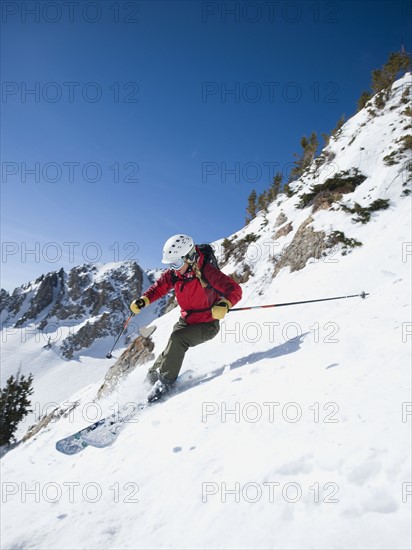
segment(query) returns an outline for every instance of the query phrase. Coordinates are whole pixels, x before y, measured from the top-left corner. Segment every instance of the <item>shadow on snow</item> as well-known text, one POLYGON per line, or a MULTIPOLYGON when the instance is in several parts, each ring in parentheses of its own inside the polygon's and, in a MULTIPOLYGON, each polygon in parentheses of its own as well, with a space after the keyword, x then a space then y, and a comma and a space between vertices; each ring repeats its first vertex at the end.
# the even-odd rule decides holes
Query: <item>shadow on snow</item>
POLYGON ((208 373, 201 377, 182 382, 177 381, 174 389, 167 394, 167 398, 172 397, 173 395, 182 393, 188 390, 201 385, 222 376, 226 372, 230 372, 241 367, 255 363, 265 359, 272 359, 297 352, 300 348, 307 333, 304 333, 299 336, 293 338, 271 349, 261 352, 252 353, 247 356, 243 357, 228 365, 226 365, 208 373))

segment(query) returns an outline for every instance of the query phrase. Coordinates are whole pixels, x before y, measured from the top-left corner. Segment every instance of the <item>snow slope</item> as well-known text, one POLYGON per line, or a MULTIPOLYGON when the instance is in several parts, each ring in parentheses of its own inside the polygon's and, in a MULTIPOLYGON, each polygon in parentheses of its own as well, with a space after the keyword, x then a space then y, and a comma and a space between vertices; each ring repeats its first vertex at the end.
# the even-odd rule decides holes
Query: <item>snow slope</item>
MULTIPOLYGON (((315 231, 340 231, 364 244, 347 252, 335 248, 297 272, 285 267, 273 279, 273 254, 281 254, 312 210, 295 208, 299 198, 322 175, 315 169, 296 183, 297 196, 281 198, 270 206, 266 225, 262 214, 235 235, 238 240, 253 232, 260 238, 248 248, 246 258, 254 274, 243 286, 244 296, 241 305, 256 305, 369 292, 367 299, 356 298, 298 306, 228 313, 218 337, 188 352, 183 370, 197 375, 221 369, 219 376, 148 409, 126 426, 113 446, 103 449, 88 448, 72 458, 55 452, 55 442, 100 416, 144 398, 143 380, 147 366, 138 367, 105 400, 93 401, 102 378, 97 371, 69 399, 81 403, 75 410, 2 458, 2 537, 4 549, 155 549, 168 548, 191 549, 406 549, 411 547, 412 483, 410 457, 412 410, 410 365, 411 337, 411 223, 410 198, 404 195, 405 161, 388 167, 382 160, 406 132, 399 96, 410 82, 409 75, 395 84, 393 96, 379 117, 370 117, 365 110, 349 120, 329 146, 340 171, 355 167, 368 177, 352 194, 343 195, 346 204, 365 204, 377 198, 390 200, 389 209, 373 213, 369 224, 358 224, 338 206, 312 214, 315 231), (293 230, 273 244, 274 225, 281 211, 293 224, 293 230)), ((156 354, 162 350, 179 312, 175 309, 155 322, 157 329, 153 336, 156 354)), ((52 384, 64 384, 64 375, 56 372, 52 384)), ((229 274, 240 266, 228 263, 225 269, 229 274)))

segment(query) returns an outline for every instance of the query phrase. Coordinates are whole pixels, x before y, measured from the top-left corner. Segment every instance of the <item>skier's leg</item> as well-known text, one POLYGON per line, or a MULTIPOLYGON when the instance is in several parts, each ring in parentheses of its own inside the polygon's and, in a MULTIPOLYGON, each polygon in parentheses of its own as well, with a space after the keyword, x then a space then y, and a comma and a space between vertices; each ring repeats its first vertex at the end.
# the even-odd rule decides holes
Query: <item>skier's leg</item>
POLYGON ((148 371, 145 378, 144 383, 151 387, 158 379, 157 360, 154 364, 148 371))
POLYGON ((186 323, 182 318, 175 325, 166 347, 164 351, 159 356, 149 371, 147 377, 148 382, 154 380, 158 371, 163 379, 170 384, 174 383, 180 371, 184 358, 186 352, 189 347, 194 347, 211 339, 217 335, 220 328, 219 321, 214 321, 210 323, 202 323, 190 325, 186 323))

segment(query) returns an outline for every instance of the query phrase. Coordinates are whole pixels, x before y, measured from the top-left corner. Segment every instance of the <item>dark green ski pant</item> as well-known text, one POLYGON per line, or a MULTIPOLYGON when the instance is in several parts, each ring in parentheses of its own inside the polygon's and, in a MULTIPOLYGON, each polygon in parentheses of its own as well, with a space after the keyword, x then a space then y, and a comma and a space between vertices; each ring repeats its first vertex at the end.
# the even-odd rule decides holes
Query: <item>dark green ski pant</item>
POLYGON ((154 383, 157 379, 157 374, 155 371, 159 371, 161 376, 171 383, 175 382, 179 374, 184 358, 185 354, 189 347, 193 347, 212 339, 217 335, 220 329, 219 321, 217 320, 207 323, 189 324, 181 318, 174 326, 166 347, 163 352, 159 355, 154 364, 149 370, 147 375, 147 379, 150 383, 154 383))

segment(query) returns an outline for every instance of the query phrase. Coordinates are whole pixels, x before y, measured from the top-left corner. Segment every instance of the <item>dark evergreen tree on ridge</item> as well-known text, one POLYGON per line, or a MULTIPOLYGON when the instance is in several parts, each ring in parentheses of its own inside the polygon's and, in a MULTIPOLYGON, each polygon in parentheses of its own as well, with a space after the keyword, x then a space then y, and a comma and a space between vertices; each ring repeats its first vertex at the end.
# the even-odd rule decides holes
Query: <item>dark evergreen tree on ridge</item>
POLYGON ((33 392, 32 383, 34 379, 31 373, 27 378, 18 372, 16 376, 10 376, 7 381, 5 387, 0 390, 0 445, 7 445, 14 439, 13 437, 18 425, 31 410, 30 408, 31 402, 29 398, 33 392))

